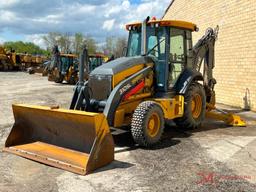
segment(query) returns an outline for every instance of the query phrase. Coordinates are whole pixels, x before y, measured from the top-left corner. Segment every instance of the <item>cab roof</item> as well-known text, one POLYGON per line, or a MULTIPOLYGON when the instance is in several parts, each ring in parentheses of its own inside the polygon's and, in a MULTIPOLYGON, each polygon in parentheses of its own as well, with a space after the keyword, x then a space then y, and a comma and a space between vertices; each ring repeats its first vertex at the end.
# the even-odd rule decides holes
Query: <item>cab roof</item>
POLYGON ((89 54, 89 57, 96 57, 101 58, 106 57, 104 54, 100 53, 96 53, 92 54, 89 54))
MULTIPOLYGON (((196 24, 190 22, 178 20, 150 20, 149 22, 148 20, 148 25, 154 25, 158 24, 159 26, 163 26, 176 27, 186 29, 193 31, 197 31, 198 29, 196 25, 196 24)), ((140 22, 133 22, 135 23, 131 23, 126 25, 126 29, 128 30, 132 27, 138 27, 142 25, 142 23, 140 22)))

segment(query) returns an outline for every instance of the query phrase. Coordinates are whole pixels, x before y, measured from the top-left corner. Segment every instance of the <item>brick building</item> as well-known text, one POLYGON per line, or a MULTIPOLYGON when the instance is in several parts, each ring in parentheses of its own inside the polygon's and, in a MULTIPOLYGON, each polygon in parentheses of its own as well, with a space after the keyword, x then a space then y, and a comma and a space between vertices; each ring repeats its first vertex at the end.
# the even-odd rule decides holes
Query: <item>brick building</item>
POLYGON ((214 75, 217 81, 216 90, 216 95, 217 102, 239 107, 250 109, 256 111, 256 0, 230 0, 226 1, 220 0, 173 0, 166 12, 163 18, 164 19, 186 20, 197 24, 200 30, 193 34, 193 44, 204 34, 206 28, 210 26, 215 28, 216 24, 220 26, 218 40, 216 43, 215 62, 214 75))

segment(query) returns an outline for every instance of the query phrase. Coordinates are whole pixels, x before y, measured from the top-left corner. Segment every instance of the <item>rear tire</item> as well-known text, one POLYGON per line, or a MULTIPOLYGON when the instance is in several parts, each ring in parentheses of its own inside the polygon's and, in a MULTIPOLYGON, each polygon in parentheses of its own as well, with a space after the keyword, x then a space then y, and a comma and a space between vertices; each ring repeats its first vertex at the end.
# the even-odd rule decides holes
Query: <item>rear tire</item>
POLYGON ((184 113, 182 117, 174 119, 174 121, 178 127, 189 130, 194 129, 200 127, 205 117, 206 105, 206 97, 204 89, 202 85, 196 82, 192 83, 186 92, 184 98, 184 113))
POLYGON ((134 141, 140 145, 146 147, 150 147, 154 145, 160 141, 164 128, 164 117, 163 112, 161 108, 156 102, 150 101, 145 101, 140 104, 136 109, 133 115, 131 125, 131 131, 134 141))

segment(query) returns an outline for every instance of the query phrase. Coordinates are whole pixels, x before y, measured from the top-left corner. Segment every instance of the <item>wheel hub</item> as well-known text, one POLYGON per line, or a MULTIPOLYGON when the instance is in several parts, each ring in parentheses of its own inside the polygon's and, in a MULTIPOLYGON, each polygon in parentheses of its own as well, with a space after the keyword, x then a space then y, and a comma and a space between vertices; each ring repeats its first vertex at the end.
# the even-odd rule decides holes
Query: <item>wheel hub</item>
POLYGON ((201 113, 202 109, 202 99, 200 95, 199 94, 195 94, 192 99, 191 104, 191 109, 193 118, 195 118, 195 119, 199 117, 201 113))
POLYGON ((159 131, 160 127, 160 119, 158 115, 159 114, 153 113, 149 119, 147 128, 148 132, 148 135, 151 137, 153 137, 157 135, 159 131))

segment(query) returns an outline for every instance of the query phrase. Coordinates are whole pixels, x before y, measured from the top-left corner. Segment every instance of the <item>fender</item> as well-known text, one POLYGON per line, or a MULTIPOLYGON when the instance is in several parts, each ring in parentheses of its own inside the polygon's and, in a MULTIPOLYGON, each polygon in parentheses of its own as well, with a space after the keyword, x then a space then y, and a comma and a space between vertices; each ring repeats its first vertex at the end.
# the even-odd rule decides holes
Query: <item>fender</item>
POLYGON ((175 89, 176 94, 183 95, 184 95, 186 91, 192 82, 197 81, 203 81, 203 77, 201 73, 193 69, 185 69, 180 75, 174 86, 174 91, 175 89))

